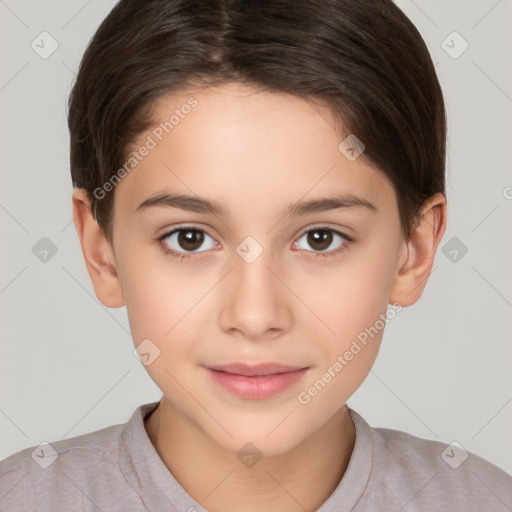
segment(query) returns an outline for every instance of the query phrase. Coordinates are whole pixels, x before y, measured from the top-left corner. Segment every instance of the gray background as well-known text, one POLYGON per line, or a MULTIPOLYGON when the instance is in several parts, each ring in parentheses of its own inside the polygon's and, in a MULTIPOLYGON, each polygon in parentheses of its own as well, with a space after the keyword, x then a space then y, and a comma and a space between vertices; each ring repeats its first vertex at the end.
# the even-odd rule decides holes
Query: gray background
MULTIPOLYGON (((73 223, 65 105, 75 71, 88 41, 114 4, 113 0, 66 1, 0 0, 1 68, 0 84, 1 168, 0 220, 1 236, 1 354, 0 459, 29 446, 75 436, 127 421, 138 404, 160 399, 161 393, 134 355, 125 308, 107 309, 96 300, 73 223), (44 60, 30 45, 45 30, 59 43, 56 51, 44 60), (48 237, 58 250, 44 262, 36 256, 41 238, 48 237)), ((512 75, 512 0, 447 1, 399 0, 399 5, 418 28, 429 46, 446 98, 449 127, 448 156, 448 227, 422 299, 402 312, 386 327, 383 344, 372 373, 348 403, 372 425, 397 429, 448 444, 453 441, 512 473, 512 285, 512 177, 511 173, 512 75), (463 48, 457 36, 446 39, 455 30, 470 44, 465 53, 453 58, 463 48)))

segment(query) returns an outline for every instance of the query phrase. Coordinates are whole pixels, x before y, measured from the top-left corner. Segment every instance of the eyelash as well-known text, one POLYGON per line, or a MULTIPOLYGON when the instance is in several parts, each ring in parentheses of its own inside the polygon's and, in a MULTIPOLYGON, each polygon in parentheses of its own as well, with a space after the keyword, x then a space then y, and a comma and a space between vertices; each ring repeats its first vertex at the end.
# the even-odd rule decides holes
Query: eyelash
MULTIPOLYGON (((179 261, 186 260, 186 262, 194 260, 206 251, 202 251, 195 253, 181 253, 169 248, 169 247, 161 242, 169 237, 174 233, 182 231, 192 230, 205 233, 213 239, 213 238, 206 230, 191 226, 184 225, 165 233, 156 239, 161 243, 162 250, 169 256, 174 259, 178 259, 179 261)), ((341 236, 345 241, 336 249, 324 252, 305 251, 308 252, 313 252, 318 257, 323 258, 336 256, 347 250, 347 246, 354 240, 352 238, 339 231, 324 225, 318 225, 303 232, 299 237, 299 240, 305 234, 314 231, 321 230, 330 231, 341 236)))

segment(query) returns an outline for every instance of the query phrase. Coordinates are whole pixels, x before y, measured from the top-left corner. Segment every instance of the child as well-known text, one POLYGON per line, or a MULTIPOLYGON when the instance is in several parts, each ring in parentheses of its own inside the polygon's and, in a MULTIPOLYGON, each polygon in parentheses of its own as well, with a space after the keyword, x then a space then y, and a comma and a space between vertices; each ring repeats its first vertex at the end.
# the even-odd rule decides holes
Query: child
POLYGON ((126 305, 133 339, 142 363, 163 393, 162 400, 137 407, 128 423, 18 452, 1 462, 1 511, 178 511, 241 512, 264 511, 504 511, 512 509, 512 476, 457 446, 423 439, 398 431, 372 427, 346 403, 368 374, 376 358, 386 322, 420 299, 446 226, 445 167, 445 113, 442 94, 429 53, 418 31, 391 0, 145 0, 121 0, 103 22, 85 52, 69 101, 74 218, 84 257, 98 299, 110 309, 126 305))

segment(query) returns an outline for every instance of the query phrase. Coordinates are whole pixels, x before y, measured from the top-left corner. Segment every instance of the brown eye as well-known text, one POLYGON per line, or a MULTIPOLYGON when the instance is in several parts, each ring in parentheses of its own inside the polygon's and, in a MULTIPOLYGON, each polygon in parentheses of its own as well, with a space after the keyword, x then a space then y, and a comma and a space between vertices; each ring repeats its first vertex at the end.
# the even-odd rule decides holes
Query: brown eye
POLYGON ((339 248, 344 246, 349 238, 336 230, 326 227, 318 227, 306 231, 297 242, 297 244, 300 248, 309 252, 328 253, 330 254, 335 252, 339 248), (301 245, 300 241, 305 238, 306 243, 313 251, 301 245))
POLYGON ((316 229, 308 232, 307 241, 310 246, 315 249, 320 251, 324 251, 329 247, 332 242, 333 236, 331 232, 327 230, 320 229, 316 229))
POLYGON ((216 243, 205 231, 197 228, 187 227, 182 227, 162 235, 159 239, 169 251, 186 255, 187 252, 203 252, 206 250, 214 247, 216 243), (210 239, 210 247, 206 243, 206 248, 204 247, 206 239, 210 239))
POLYGON ((188 251, 194 251, 201 247, 204 240, 204 234, 198 230, 194 230, 189 229, 185 230, 180 230, 177 239, 177 241, 180 247, 188 251))

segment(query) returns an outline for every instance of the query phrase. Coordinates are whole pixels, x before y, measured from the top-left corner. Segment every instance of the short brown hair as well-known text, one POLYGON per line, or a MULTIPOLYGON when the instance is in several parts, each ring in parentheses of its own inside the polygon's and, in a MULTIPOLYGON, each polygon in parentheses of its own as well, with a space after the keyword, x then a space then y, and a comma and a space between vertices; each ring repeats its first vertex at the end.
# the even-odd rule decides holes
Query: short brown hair
POLYGON ((120 0, 100 25, 84 53, 68 103, 68 124, 70 132, 70 163, 73 186, 86 189, 97 221, 111 243, 113 238, 112 225, 113 191, 98 200, 94 194, 125 162, 127 151, 138 135, 152 125, 150 107, 160 96, 184 90, 192 84, 216 85, 235 81, 266 90, 295 94, 328 107, 347 134, 354 133, 365 145, 364 158, 387 176, 396 191, 403 236, 407 239, 426 199, 437 191, 445 195, 446 117, 443 96, 427 46, 413 24, 391 0, 120 0))

